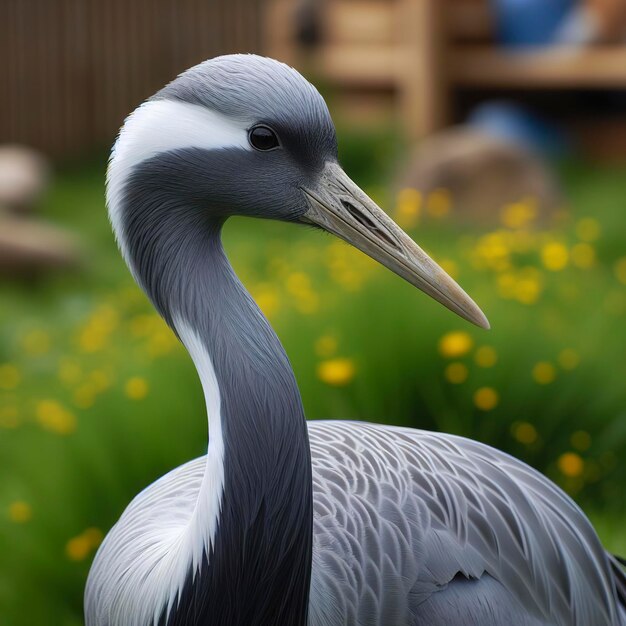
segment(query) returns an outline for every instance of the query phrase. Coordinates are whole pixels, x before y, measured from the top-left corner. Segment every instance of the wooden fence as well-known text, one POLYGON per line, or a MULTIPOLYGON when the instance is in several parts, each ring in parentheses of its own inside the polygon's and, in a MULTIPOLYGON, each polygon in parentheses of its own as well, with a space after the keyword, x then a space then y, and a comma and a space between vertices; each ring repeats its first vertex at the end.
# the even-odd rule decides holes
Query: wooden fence
POLYGON ((18 142, 32 146, 57 159, 77 158, 96 148, 110 145, 125 115, 147 97, 186 68, 205 59, 222 53, 259 51, 261 44, 261 15, 263 0, 0 0, 0 142, 18 142))

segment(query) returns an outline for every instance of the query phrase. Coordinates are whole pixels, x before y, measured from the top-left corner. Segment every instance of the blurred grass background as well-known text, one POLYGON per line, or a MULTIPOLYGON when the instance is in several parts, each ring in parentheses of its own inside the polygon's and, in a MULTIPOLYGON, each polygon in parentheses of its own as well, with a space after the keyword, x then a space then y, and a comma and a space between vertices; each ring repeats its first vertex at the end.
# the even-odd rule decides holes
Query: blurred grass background
MULTIPOLYGON (((348 135, 341 140, 343 165, 474 297, 491 320, 492 331, 476 330, 345 244, 314 231, 285 224, 232 219, 224 231, 228 252, 239 274, 273 323, 293 363, 309 418, 361 419, 452 432, 481 440, 522 458, 558 482, 587 509, 609 550, 626 553, 625 502, 624 497, 626 434, 623 344, 626 303, 626 265, 622 211, 626 188, 626 170, 568 162, 560 169, 570 201, 548 222, 536 223, 532 197, 506 207, 487 225, 457 213, 447 191, 439 188, 425 197, 410 189, 390 197, 389 167, 396 143, 391 133, 357 139, 348 135)), ((116 248, 106 217, 103 198, 104 160, 60 172, 44 202, 42 215, 83 234, 86 260, 81 270, 34 285, 7 281, 0 286, 0 555, 0 623, 15 625, 54 623, 69 626, 82 624, 82 591, 90 561, 103 535, 137 491, 173 467, 205 452, 206 424, 200 386, 189 358, 132 280, 116 248)))
POLYGON ((474 297, 492 322, 491 332, 475 329, 342 242, 316 231, 285 224, 232 219, 225 228, 226 246, 235 268, 278 332, 296 371, 308 418, 360 419, 458 433, 506 450, 551 477, 582 505, 609 549, 626 556, 626 373, 624 365, 626 338, 626 158, 626 14, 622 0, 563 0, 555 5, 537 0, 180 0, 153 4, 120 0, 51 0, 36 3, 0 2, 0 44, 5 62, 0 68, 0 346, 0 626, 82 625, 82 594, 89 566, 100 541, 131 499, 158 476, 206 451, 205 404, 192 362, 133 281, 116 248, 104 208, 105 153, 125 115, 181 71, 205 59, 230 52, 260 52, 292 64, 321 88, 340 127, 340 158, 348 173, 474 297), (70 237, 76 236, 83 250, 77 264, 70 237), (56 171, 47 190, 48 164, 56 171))

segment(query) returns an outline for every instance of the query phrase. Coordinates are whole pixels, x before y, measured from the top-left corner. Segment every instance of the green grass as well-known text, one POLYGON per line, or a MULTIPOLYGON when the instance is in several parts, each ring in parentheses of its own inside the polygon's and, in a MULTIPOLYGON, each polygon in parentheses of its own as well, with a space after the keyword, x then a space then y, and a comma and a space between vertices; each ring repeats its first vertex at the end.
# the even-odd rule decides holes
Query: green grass
MULTIPOLYGON (((626 480, 626 390, 623 365, 626 289, 618 260, 623 256, 626 172, 571 164, 562 171, 572 204, 549 229, 523 231, 504 228, 496 215, 492 224, 459 224, 453 215, 436 219, 423 210, 420 223, 408 229, 414 238, 447 267, 455 268, 459 282, 481 305, 493 324, 490 332, 474 329, 355 251, 320 233, 284 224, 232 220, 225 232, 227 249, 244 282, 265 309, 291 357, 309 418, 354 418, 454 432, 482 440, 519 456, 560 483, 587 508, 608 548, 626 553, 624 484, 626 480), (570 254, 584 234, 580 219, 591 217, 600 225, 599 237, 588 243, 597 259, 588 267, 578 267, 570 254), (548 245, 568 254, 564 268, 550 272, 542 263, 548 245), (498 360, 491 368, 476 364, 482 346, 493 348, 498 360), (488 388, 496 405, 488 410, 476 406, 476 391, 488 388), (468 377, 457 385, 445 379, 449 363, 468 377), (554 380, 540 385, 532 376, 539 362, 554 380), (456 346, 458 356, 446 356, 456 346)), ((201 390, 190 361, 132 282, 115 247, 103 208, 103 173, 96 167, 60 173, 44 205, 44 215, 81 233, 84 244, 84 264, 77 272, 34 283, 2 283, 0 292, 0 456, 3 480, 0 486, 0 623, 12 626, 52 623, 68 626, 82 623, 82 590, 98 534, 112 525, 130 499, 157 476, 204 451, 207 434, 201 390)), ((381 183, 359 145, 343 153, 350 172, 380 196, 381 183)), ((388 140, 380 150, 370 145, 381 168, 392 153, 388 140)))

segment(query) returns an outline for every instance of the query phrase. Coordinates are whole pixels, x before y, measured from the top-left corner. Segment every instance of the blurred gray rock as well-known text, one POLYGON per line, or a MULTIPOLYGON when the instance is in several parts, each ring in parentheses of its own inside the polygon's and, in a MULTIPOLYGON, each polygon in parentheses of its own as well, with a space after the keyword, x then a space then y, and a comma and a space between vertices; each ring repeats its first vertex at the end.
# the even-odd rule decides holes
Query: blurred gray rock
POLYGON ((47 160, 38 152, 29 148, 17 145, 1 145, 0 150, 0 210, 9 211, 26 212, 31 210, 46 189, 49 181, 50 169, 47 160))
POLYGON ((66 268, 76 265, 79 257, 77 243, 73 237, 55 227, 26 218, 0 214, 0 274, 14 276, 28 276, 59 268, 66 268))
POLYGON ((542 160, 521 147, 468 127, 454 127, 436 134, 421 142, 410 159, 408 166, 399 179, 399 186, 414 188, 425 194, 439 188, 449 190, 457 216, 466 216, 489 223, 497 221, 502 209, 510 204, 531 198, 537 207, 540 218, 550 213, 561 205, 562 199, 556 180, 542 160))

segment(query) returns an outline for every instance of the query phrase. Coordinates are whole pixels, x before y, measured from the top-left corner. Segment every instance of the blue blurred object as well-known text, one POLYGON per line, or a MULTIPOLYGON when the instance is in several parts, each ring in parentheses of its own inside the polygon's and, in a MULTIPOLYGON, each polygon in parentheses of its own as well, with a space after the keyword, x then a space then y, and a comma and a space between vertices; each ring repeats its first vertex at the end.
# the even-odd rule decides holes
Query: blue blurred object
POLYGON ((523 147, 535 153, 550 157, 562 157, 570 151, 571 147, 570 141, 563 130, 536 115, 519 105, 507 102, 488 102, 477 107, 469 116, 468 122, 471 127, 478 129, 492 136, 523 147))
POLYGON ((553 42, 559 27, 567 15, 579 4, 579 0, 491 0, 495 14, 499 41, 506 46, 515 47, 548 45, 553 42))

